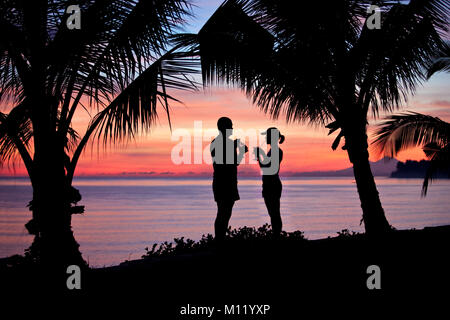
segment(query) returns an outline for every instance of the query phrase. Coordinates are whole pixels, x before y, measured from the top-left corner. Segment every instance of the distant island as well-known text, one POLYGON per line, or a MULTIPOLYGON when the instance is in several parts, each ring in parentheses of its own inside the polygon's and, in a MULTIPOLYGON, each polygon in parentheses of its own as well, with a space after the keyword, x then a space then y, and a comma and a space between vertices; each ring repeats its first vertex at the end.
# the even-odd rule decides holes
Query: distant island
MULTIPOLYGON (((391 173, 390 177, 395 178, 424 178, 427 171, 431 162, 426 160, 418 161, 408 160, 405 162, 398 162, 396 171, 391 173)), ((432 178, 443 179, 450 178, 450 170, 443 170, 437 172, 432 178)))
MULTIPOLYGON (((353 168, 349 166, 349 168, 339 170, 331 171, 321 171, 299 172, 291 172, 283 173, 282 176, 315 177, 354 177, 353 168)), ((371 169, 374 176, 383 176, 388 177, 397 169, 397 165, 399 161, 395 159, 387 157, 375 162, 370 162, 371 169)))
MULTIPOLYGON (((370 162, 372 170, 374 176, 381 176, 395 178, 424 178, 430 162, 426 160, 417 161, 409 160, 402 162, 392 158, 384 158, 375 162, 370 162)), ((350 167, 345 169, 333 171, 320 171, 302 172, 288 173, 283 176, 306 177, 353 177, 353 168, 350 167)), ((450 178, 450 170, 445 171, 440 171, 433 176, 433 178, 440 179, 445 179, 450 178)))

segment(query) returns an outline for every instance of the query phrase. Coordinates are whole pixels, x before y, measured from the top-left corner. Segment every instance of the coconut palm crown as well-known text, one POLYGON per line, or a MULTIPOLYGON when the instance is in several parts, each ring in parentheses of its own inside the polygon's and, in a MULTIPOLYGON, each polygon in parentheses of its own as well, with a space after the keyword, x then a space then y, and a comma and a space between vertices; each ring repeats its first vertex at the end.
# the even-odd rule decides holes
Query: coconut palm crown
POLYGON ((195 89, 195 84, 187 75, 194 71, 192 62, 170 44, 169 40, 180 28, 191 13, 191 6, 188 0, 82 0, 77 1, 45 0, 24 1, 20 0, 1 0, 0 5, 0 101, 3 111, 0 115, 0 162, 4 164, 20 158, 25 166, 33 188, 33 199, 30 205, 34 217, 26 227, 39 243, 41 256, 49 261, 58 256, 60 261, 69 260, 76 256, 76 246, 70 228, 72 214, 83 212, 83 207, 74 206, 81 198, 79 192, 71 186, 78 161, 88 142, 96 138, 103 143, 118 143, 132 138, 139 132, 147 132, 156 120, 158 108, 168 113, 170 101, 177 100, 168 93, 169 88, 182 89, 195 89), (85 132, 80 134, 73 127, 73 121, 83 110, 93 114, 85 132))

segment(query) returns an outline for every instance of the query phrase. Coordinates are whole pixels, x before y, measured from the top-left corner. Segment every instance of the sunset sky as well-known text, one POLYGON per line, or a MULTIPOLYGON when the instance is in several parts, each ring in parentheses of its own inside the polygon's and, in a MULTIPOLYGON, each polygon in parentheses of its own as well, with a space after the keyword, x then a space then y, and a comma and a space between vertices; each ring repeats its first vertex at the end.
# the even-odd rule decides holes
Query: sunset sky
MULTIPOLYGON (((295 172, 337 170, 351 166, 346 153, 340 149, 332 152, 331 147, 335 135, 327 136, 327 129, 296 124, 286 124, 285 119, 272 120, 249 101, 246 96, 237 90, 225 88, 214 88, 209 90, 192 93, 178 91, 171 93, 178 99, 183 101, 184 105, 176 103, 172 104, 171 119, 174 133, 179 129, 186 129, 193 133, 194 121, 202 121, 203 129, 215 129, 218 117, 227 116, 233 120, 235 129, 249 129, 262 130, 275 125, 287 139, 282 146, 285 156, 280 173, 295 172)), ((150 133, 139 137, 128 145, 111 148, 106 152, 86 151, 77 168, 76 175, 136 175, 148 174, 160 176, 167 176, 206 173, 213 171, 209 164, 174 165, 171 159, 171 150, 179 142, 171 140, 171 133, 164 111, 160 107, 159 122, 150 133)), ((437 116, 446 121, 450 121, 450 74, 439 73, 418 89, 417 93, 402 110, 411 110, 437 116)), ((196 17, 187 28, 189 32, 196 32, 222 1, 208 1, 204 0, 195 2, 198 7, 194 9, 196 17)), ((74 128, 82 135, 90 118, 84 110, 80 110, 73 122, 74 128)), ((0 169, 0 175, 25 175, 24 165, 20 164, 13 168, 6 166, 0 169)), ((414 159, 423 159, 423 153, 419 148, 400 154, 399 160, 414 159)), ((253 164, 244 164, 239 170, 247 172, 260 170, 253 164)), ((203 140, 203 148, 207 148, 211 138, 203 140)), ((379 160, 373 153, 370 160, 379 160)))

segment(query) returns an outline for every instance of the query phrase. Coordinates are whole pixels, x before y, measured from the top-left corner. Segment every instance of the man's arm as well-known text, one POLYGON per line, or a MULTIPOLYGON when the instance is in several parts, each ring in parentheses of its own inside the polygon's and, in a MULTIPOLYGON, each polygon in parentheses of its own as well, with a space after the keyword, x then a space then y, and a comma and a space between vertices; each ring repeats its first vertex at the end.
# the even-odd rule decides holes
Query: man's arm
POLYGON ((241 144, 239 139, 237 139, 236 142, 236 146, 239 151, 239 152, 237 155, 237 163, 235 164, 239 165, 242 161, 245 155, 248 151, 248 147, 244 144, 243 143, 241 144))

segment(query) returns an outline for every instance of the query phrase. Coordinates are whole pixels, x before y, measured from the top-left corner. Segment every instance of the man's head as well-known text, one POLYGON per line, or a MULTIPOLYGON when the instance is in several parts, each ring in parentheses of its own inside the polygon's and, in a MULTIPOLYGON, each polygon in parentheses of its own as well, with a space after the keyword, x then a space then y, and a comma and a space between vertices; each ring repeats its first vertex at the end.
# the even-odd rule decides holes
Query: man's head
POLYGON ((224 135, 222 136, 229 137, 233 132, 233 127, 231 119, 230 119, 227 117, 220 117, 217 123, 218 130, 224 135))

